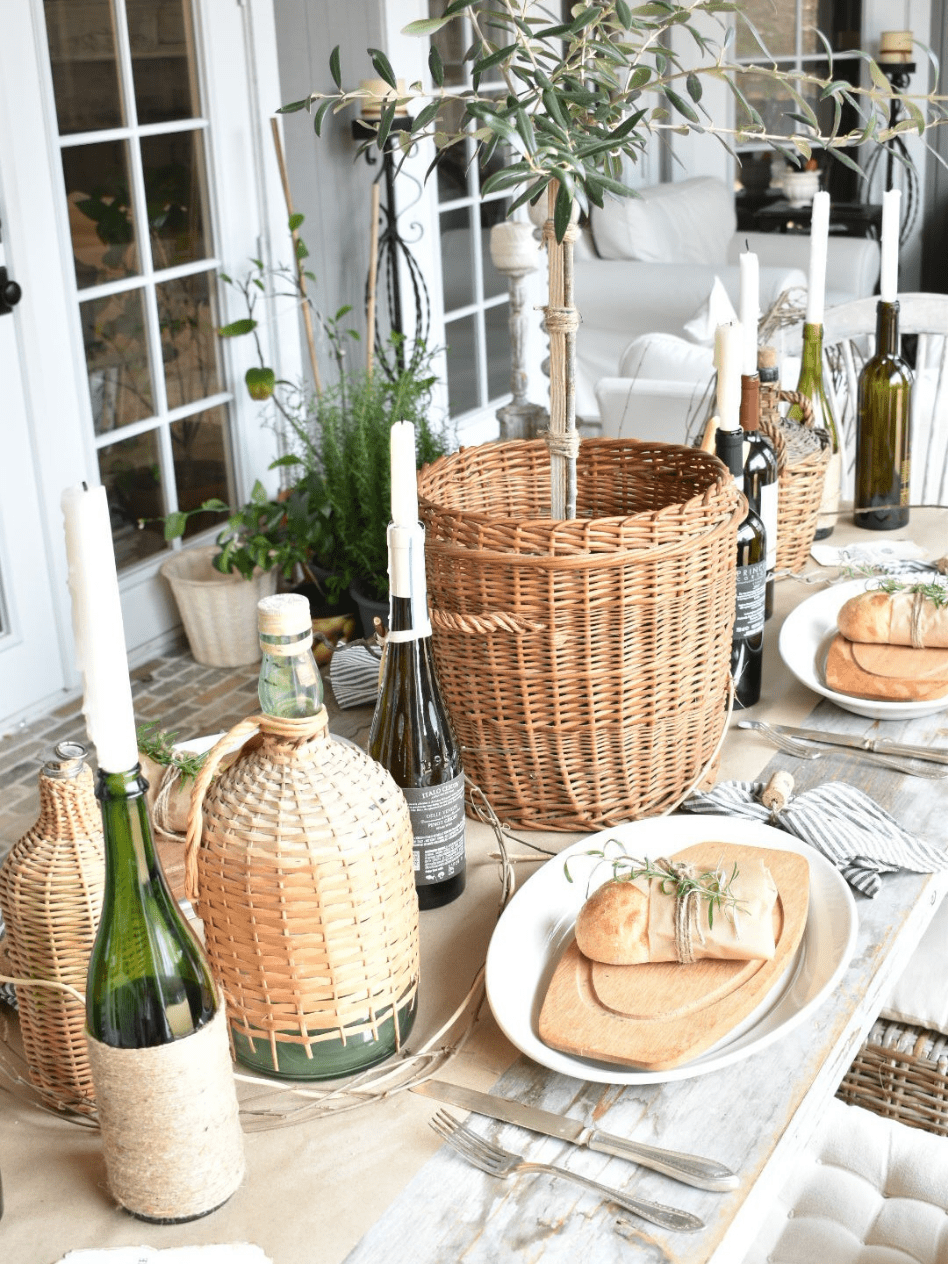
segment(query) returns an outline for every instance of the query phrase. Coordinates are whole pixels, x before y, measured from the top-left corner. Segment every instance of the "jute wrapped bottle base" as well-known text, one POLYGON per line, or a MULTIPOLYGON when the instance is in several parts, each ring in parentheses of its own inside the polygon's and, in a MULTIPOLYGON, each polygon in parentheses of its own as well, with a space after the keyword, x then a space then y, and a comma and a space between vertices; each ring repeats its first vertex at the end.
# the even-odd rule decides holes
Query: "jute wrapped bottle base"
POLYGON ((196 1219, 220 1207, 238 1189, 244 1174, 243 1141, 227 1038, 225 1011, 222 1004, 212 1021, 193 1035, 166 1045, 140 1049, 117 1049, 88 1037, 90 1063, 95 1087, 109 1186, 115 1199, 135 1216, 149 1221, 168 1222, 196 1219))

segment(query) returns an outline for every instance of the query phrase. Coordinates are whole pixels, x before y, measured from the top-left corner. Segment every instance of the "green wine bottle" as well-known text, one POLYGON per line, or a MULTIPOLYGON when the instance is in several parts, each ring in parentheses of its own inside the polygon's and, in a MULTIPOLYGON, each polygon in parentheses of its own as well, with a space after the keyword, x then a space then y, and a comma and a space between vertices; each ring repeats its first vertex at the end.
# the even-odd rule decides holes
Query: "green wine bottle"
POLYGON ((465 840, 464 785, 460 746, 447 711, 436 674, 427 604, 423 527, 418 520, 414 473, 414 441, 411 423, 399 422, 393 428, 393 520, 388 529, 390 595, 390 628, 386 643, 379 695, 370 730, 368 753, 386 769, 406 796, 412 823, 416 888, 420 909, 439 907, 459 897, 465 888, 465 840), (411 444, 410 479, 398 473, 398 443, 411 444))
MULTIPOLYGON (((821 323, 804 323, 802 359, 797 391, 809 398, 813 411, 812 426, 824 429, 830 437, 830 459, 826 470, 823 493, 814 538, 818 540, 830 537, 835 526, 839 508, 842 461, 838 432, 824 388, 822 344, 823 340, 823 327, 821 323)), ((795 403, 787 413, 792 420, 802 420, 803 412, 795 403)))
POLYGON ((899 303, 879 301, 877 305, 877 332, 875 353, 865 364, 859 378, 857 415, 854 522, 856 526, 876 530, 890 530, 906 526, 909 521, 910 449, 910 420, 913 373, 899 352, 899 303))
POLYGON ((164 1045, 191 1035, 211 1021, 218 1008, 217 996, 203 951, 180 911, 168 887, 155 850, 145 796, 147 785, 138 766, 120 774, 99 771, 96 792, 101 804, 106 855, 106 882, 99 928, 90 959, 86 998, 86 1016, 89 1033, 103 1044, 124 1050, 164 1045))

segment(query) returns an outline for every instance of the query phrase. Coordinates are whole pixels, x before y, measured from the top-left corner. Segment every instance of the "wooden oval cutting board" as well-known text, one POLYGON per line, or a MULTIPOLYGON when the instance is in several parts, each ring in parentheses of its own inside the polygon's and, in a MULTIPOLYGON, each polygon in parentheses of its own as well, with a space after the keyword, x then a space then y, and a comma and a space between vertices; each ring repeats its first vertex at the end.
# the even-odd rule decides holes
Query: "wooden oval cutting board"
POLYGON ((685 1064, 724 1037, 756 1008, 787 968, 805 930, 809 899, 809 866, 805 857, 796 853, 711 841, 684 849, 674 857, 705 867, 740 865, 753 858, 763 858, 779 892, 774 911, 775 957, 769 961, 699 961, 693 964, 656 963, 628 966, 610 966, 588 960, 571 940, 559 962, 544 999, 539 1022, 539 1035, 546 1044, 571 1055, 653 1070, 669 1069, 685 1064))

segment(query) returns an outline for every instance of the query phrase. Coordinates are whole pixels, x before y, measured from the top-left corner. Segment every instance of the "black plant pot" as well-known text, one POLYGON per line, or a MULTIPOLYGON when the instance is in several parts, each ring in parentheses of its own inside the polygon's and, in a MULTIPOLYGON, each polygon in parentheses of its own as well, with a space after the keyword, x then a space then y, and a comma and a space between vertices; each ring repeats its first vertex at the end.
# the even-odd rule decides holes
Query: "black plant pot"
POLYGON ((349 586, 349 593, 357 605, 361 619, 364 638, 371 638, 374 634, 374 619, 377 615, 387 628, 389 619, 389 603, 387 598, 379 598, 371 588, 367 580, 356 580, 349 586))

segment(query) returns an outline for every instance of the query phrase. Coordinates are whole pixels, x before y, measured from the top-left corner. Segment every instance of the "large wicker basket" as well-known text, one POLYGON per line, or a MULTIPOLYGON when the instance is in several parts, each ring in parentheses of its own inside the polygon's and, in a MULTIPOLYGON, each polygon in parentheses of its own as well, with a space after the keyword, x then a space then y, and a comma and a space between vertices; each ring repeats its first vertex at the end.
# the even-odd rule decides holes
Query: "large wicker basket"
POLYGON ((543 441, 483 445, 443 457, 419 475, 420 509, 427 528, 426 558, 435 654, 444 695, 464 749, 465 770, 503 819, 527 827, 568 830, 601 827, 659 812, 675 803, 711 760, 725 722, 735 595, 735 532, 745 505, 718 459, 690 448, 600 438, 581 443, 576 520, 550 520, 550 457, 543 441))

